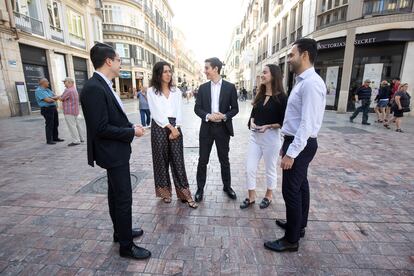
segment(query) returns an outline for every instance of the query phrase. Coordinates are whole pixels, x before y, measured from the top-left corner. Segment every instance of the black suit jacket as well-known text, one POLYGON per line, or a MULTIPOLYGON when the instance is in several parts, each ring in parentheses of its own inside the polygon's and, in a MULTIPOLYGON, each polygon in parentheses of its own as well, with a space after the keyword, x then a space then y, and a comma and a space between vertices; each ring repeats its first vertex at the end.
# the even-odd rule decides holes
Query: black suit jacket
POLYGON ((87 129, 87 142, 88 164, 94 167, 94 160, 98 166, 106 169, 116 167, 128 163, 131 155, 131 148, 130 144, 133 140, 135 132, 132 123, 130 123, 126 115, 117 101, 113 93, 103 78, 99 74, 95 73, 85 84, 81 93, 80 99, 87 129))
MULTIPOLYGON (((232 119, 239 111, 238 106, 237 95, 237 91, 235 85, 222 79, 219 102, 219 112, 226 115, 227 119, 225 123, 228 132, 230 136, 234 136, 233 126, 232 123, 232 119)), ((201 129, 203 126, 203 124, 208 124, 205 120, 207 114, 211 114, 211 83, 210 81, 203 84, 199 87, 198 93, 194 110, 197 115, 201 118, 202 122, 201 129)))

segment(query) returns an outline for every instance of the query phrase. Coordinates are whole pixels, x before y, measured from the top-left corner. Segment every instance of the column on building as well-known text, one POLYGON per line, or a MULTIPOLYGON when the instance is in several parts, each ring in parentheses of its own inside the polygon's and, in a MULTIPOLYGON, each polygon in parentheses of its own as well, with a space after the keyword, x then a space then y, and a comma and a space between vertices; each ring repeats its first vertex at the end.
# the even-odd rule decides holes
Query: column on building
POLYGON ((344 57, 344 61, 342 74, 341 79, 341 87, 339 95, 338 106, 338 110, 337 108, 338 113, 346 113, 347 109, 349 94, 349 86, 351 79, 355 48, 354 44, 355 40, 355 28, 351 28, 347 30, 346 43, 344 57))

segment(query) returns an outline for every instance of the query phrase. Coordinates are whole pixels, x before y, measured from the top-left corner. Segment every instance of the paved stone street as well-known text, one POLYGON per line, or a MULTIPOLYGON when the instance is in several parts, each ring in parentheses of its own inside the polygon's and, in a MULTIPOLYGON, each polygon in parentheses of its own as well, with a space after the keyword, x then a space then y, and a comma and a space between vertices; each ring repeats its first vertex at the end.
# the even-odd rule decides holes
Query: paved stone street
MULTIPOLYGON (((250 110, 250 103, 240 103, 240 112, 234 121, 236 135, 231 141, 232 184, 238 195, 238 201, 231 201, 223 194, 218 160, 214 149, 209 167, 205 199, 196 211, 175 200, 169 205, 155 199, 149 132, 143 138, 134 140, 131 170, 140 180, 133 193, 133 224, 143 228, 146 234, 135 242, 149 249, 154 253, 149 261, 133 261, 118 257, 118 245, 112 242, 112 228, 108 212, 106 195, 101 190, 96 193, 84 187, 91 181, 105 174, 103 169, 88 167, 86 160, 86 145, 67 147, 70 138, 62 115, 60 125, 61 137, 67 140, 54 146, 46 145, 44 139, 44 120, 40 115, 0 120, 0 155, 1 159, 0 182, 0 275, 220 275, 281 275, 285 274, 328 275, 414 275, 414 146, 413 142, 414 118, 406 118, 403 127, 407 133, 396 133, 373 123, 375 117, 370 113, 371 126, 361 126, 359 116, 354 124, 349 123, 348 116, 327 112, 319 140, 319 150, 309 172, 311 191, 310 221, 297 253, 277 254, 264 249, 263 242, 281 237, 283 233, 273 219, 285 217, 280 176, 272 205, 268 209, 260 210, 258 204, 249 210, 240 210, 239 205, 246 195, 244 166, 249 132, 246 126, 250 110)), ((198 133, 199 121, 192 111, 193 102, 185 104, 184 137, 186 167, 192 192, 196 190, 195 178, 198 155, 198 133)), ((126 103, 131 122, 139 122, 135 101, 126 103)), ((265 193, 264 172, 262 168, 259 174, 258 202, 265 193)))

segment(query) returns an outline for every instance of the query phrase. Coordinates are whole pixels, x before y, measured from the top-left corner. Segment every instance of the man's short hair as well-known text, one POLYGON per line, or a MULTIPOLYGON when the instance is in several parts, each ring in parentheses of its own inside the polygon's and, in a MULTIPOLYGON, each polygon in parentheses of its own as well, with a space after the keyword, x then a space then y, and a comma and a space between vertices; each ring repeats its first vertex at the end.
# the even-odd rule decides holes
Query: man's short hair
POLYGON ((93 65, 95 69, 101 68, 104 64, 107 58, 114 60, 116 53, 114 49, 109 45, 104 43, 97 43, 91 48, 90 53, 90 57, 93 65))
POLYGON ((223 65, 223 63, 216 57, 211 57, 213 58, 209 58, 205 60, 206 64, 207 62, 211 65, 212 69, 216 68, 217 66, 218 70, 218 74, 220 74, 221 69, 223 65))
POLYGON ((315 63, 317 56, 318 53, 317 44, 316 40, 309 38, 301 38, 297 40, 296 40, 293 45, 296 45, 300 54, 301 54, 306 51, 308 52, 310 62, 313 64, 315 63))
POLYGON ((66 82, 74 84, 74 82, 75 82, 73 78, 67 77, 62 81, 65 82, 66 82))
POLYGON ((43 77, 44 78, 39 79, 38 83, 40 84, 44 82, 45 81, 49 82, 48 81, 48 79, 43 77))

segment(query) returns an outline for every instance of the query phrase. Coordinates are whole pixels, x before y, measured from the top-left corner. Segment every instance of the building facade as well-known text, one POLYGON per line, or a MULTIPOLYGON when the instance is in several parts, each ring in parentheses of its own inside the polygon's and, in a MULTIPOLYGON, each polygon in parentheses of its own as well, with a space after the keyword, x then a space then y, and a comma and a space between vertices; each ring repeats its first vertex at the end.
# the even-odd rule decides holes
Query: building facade
POLYGON ((115 48, 120 55, 122 62, 122 69, 119 78, 115 78, 115 90, 120 94, 122 98, 132 98, 134 89, 139 89, 143 86, 149 86, 149 82, 152 74, 152 68, 155 63, 162 60, 174 64, 173 47, 173 32, 171 22, 174 14, 167 0, 103 0, 103 5, 102 9, 103 17, 103 36, 104 42, 109 44, 115 48))
POLYGON ((239 26, 232 33, 231 43, 225 57, 224 64, 224 68, 223 73, 228 80, 236 85, 237 88, 242 88, 243 85, 241 86, 243 79, 240 74, 241 54, 241 42, 242 36, 239 26))
POLYGON ((0 52, 1 60, 0 83, 0 117, 27 115, 39 109, 34 95, 34 91, 40 78, 45 77, 49 79, 53 91, 58 95, 63 94, 64 87, 62 81, 65 77, 71 77, 75 79, 77 90, 81 90, 84 83, 93 73, 93 67, 89 60, 89 49, 98 41, 102 41, 102 25, 100 9, 100 1, 76 0, 0 0, 0 52))
POLYGON ((174 40, 173 45, 175 58, 174 63, 174 78, 175 84, 179 87, 184 91, 189 89, 193 90, 199 86, 202 83, 203 79, 201 71, 201 65, 195 59, 193 52, 185 46, 187 45, 185 36, 181 30, 174 28, 174 40))
POLYGON ((241 46, 243 52, 246 46, 245 38, 251 33, 245 31, 246 22, 253 22, 253 43, 250 39, 250 50, 246 56, 250 56, 248 67, 253 72, 248 90, 259 84, 260 72, 265 64, 270 63, 279 64, 284 74, 284 83, 288 92, 292 89, 294 82, 294 75, 288 71, 286 56, 293 42, 297 39, 303 37, 310 37, 318 41, 318 58, 315 68, 327 84, 327 108, 343 112, 350 111, 354 108, 353 93, 362 82, 364 78, 369 78, 373 81, 372 86, 375 95, 379 82, 384 79, 388 80, 397 77, 413 86, 414 66, 409 61, 414 55, 414 19, 413 0, 357 0, 252 0, 240 26, 244 35, 241 46), (254 63, 250 62, 253 55, 254 63))

